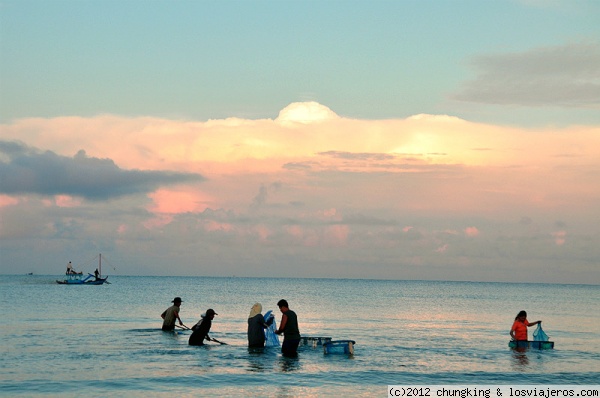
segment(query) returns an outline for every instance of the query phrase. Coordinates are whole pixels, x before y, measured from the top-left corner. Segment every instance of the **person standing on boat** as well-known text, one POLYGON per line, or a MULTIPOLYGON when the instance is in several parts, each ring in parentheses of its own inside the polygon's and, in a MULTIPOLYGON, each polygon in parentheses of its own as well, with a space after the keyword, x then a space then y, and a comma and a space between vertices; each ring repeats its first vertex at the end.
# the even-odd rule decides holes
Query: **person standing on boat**
POLYGON ((178 320, 180 326, 184 326, 179 316, 180 306, 183 300, 179 297, 175 297, 173 301, 172 300, 173 305, 166 310, 161 314, 163 320, 162 331, 173 331, 175 328, 175 321, 178 320))
POLYGON ((70 260, 68 264, 67 263, 67 268, 66 273, 67 275, 75 273, 72 266, 72 262, 70 260))
POLYGON ((97 281, 99 278, 99 272, 97 268, 96 268, 94 272, 94 275, 97 281))
POLYGON ((265 333, 264 329, 268 327, 273 321, 272 315, 266 322, 262 313, 262 305, 259 303, 255 303, 252 307, 248 319, 248 328, 247 332, 248 338, 248 343, 249 347, 256 348, 265 346, 265 333))
POLYGON ((523 310, 518 313, 511 329, 510 334, 513 340, 522 341, 528 341, 527 328, 541 323, 543 321, 539 320, 534 322, 529 323, 527 319, 527 313, 523 310))
POLYGON ((281 351, 284 356, 297 356, 297 348, 300 342, 301 337, 298 326, 298 322, 296 313, 290 309, 287 301, 282 298, 277 304, 283 315, 278 330, 274 333, 284 335, 284 339, 281 351))
POLYGON ((190 336, 189 341, 188 340, 189 345, 199 346, 204 345, 203 340, 212 341, 208 334, 212 325, 212 321, 215 315, 219 315, 212 309, 208 309, 205 314, 201 315, 201 320, 196 323, 192 328, 193 332, 190 336))

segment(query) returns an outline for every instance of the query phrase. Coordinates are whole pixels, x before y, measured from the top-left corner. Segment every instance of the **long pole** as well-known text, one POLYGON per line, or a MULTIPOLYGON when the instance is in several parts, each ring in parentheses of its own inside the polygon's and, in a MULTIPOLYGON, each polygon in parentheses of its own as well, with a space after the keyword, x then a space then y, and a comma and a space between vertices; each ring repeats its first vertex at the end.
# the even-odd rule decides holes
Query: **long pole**
POLYGON ((99 274, 100 278, 102 276, 101 267, 101 254, 99 254, 99 274))

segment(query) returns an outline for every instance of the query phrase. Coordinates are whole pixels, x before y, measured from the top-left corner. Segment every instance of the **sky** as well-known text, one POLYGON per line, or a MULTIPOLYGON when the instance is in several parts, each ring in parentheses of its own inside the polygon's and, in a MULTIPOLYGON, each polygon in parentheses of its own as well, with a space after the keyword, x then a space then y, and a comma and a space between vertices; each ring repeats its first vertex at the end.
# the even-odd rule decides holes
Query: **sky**
POLYGON ((108 262, 104 274, 147 275, 355 278, 600 284, 600 2, 579 0, 429 1, 69 1, 0 0, 0 274, 63 274, 68 260, 85 272, 94 271, 88 261, 101 253, 108 262))

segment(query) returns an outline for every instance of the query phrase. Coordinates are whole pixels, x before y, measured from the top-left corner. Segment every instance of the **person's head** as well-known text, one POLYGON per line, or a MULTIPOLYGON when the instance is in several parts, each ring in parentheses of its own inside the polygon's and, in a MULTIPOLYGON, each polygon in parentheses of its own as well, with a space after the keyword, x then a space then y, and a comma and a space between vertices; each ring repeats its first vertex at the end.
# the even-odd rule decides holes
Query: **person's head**
POLYGON ((206 312, 206 317, 211 320, 215 318, 213 317, 216 315, 219 315, 212 309, 208 309, 206 312))
POLYGON ((523 310, 519 312, 516 317, 515 320, 523 320, 527 318, 527 314, 526 311, 523 310))
POLYGON ((262 305, 259 303, 255 303, 252 307, 250 313, 249 318, 251 318, 259 314, 261 314, 262 310, 262 305))
POLYGON ((281 299, 277 304, 282 313, 288 310, 289 308, 288 302, 284 299, 281 299))
POLYGON ((179 297, 175 297, 172 302, 174 305, 179 306, 181 305, 182 301, 183 300, 179 297))

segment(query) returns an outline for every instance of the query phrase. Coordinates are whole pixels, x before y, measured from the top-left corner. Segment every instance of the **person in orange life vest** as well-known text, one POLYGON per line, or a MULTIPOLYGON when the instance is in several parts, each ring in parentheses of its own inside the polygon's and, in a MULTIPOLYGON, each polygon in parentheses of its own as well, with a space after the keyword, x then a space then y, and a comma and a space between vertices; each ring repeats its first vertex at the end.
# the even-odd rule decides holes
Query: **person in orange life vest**
POLYGON ((527 341, 528 339, 527 332, 527 328, 538 324, 542 322, 541 320, 529 323, 527 319, 527 315, 526 311, 520 311, 517 315, 511 329, 510 334, 513 340, 522 341, 527 341))

